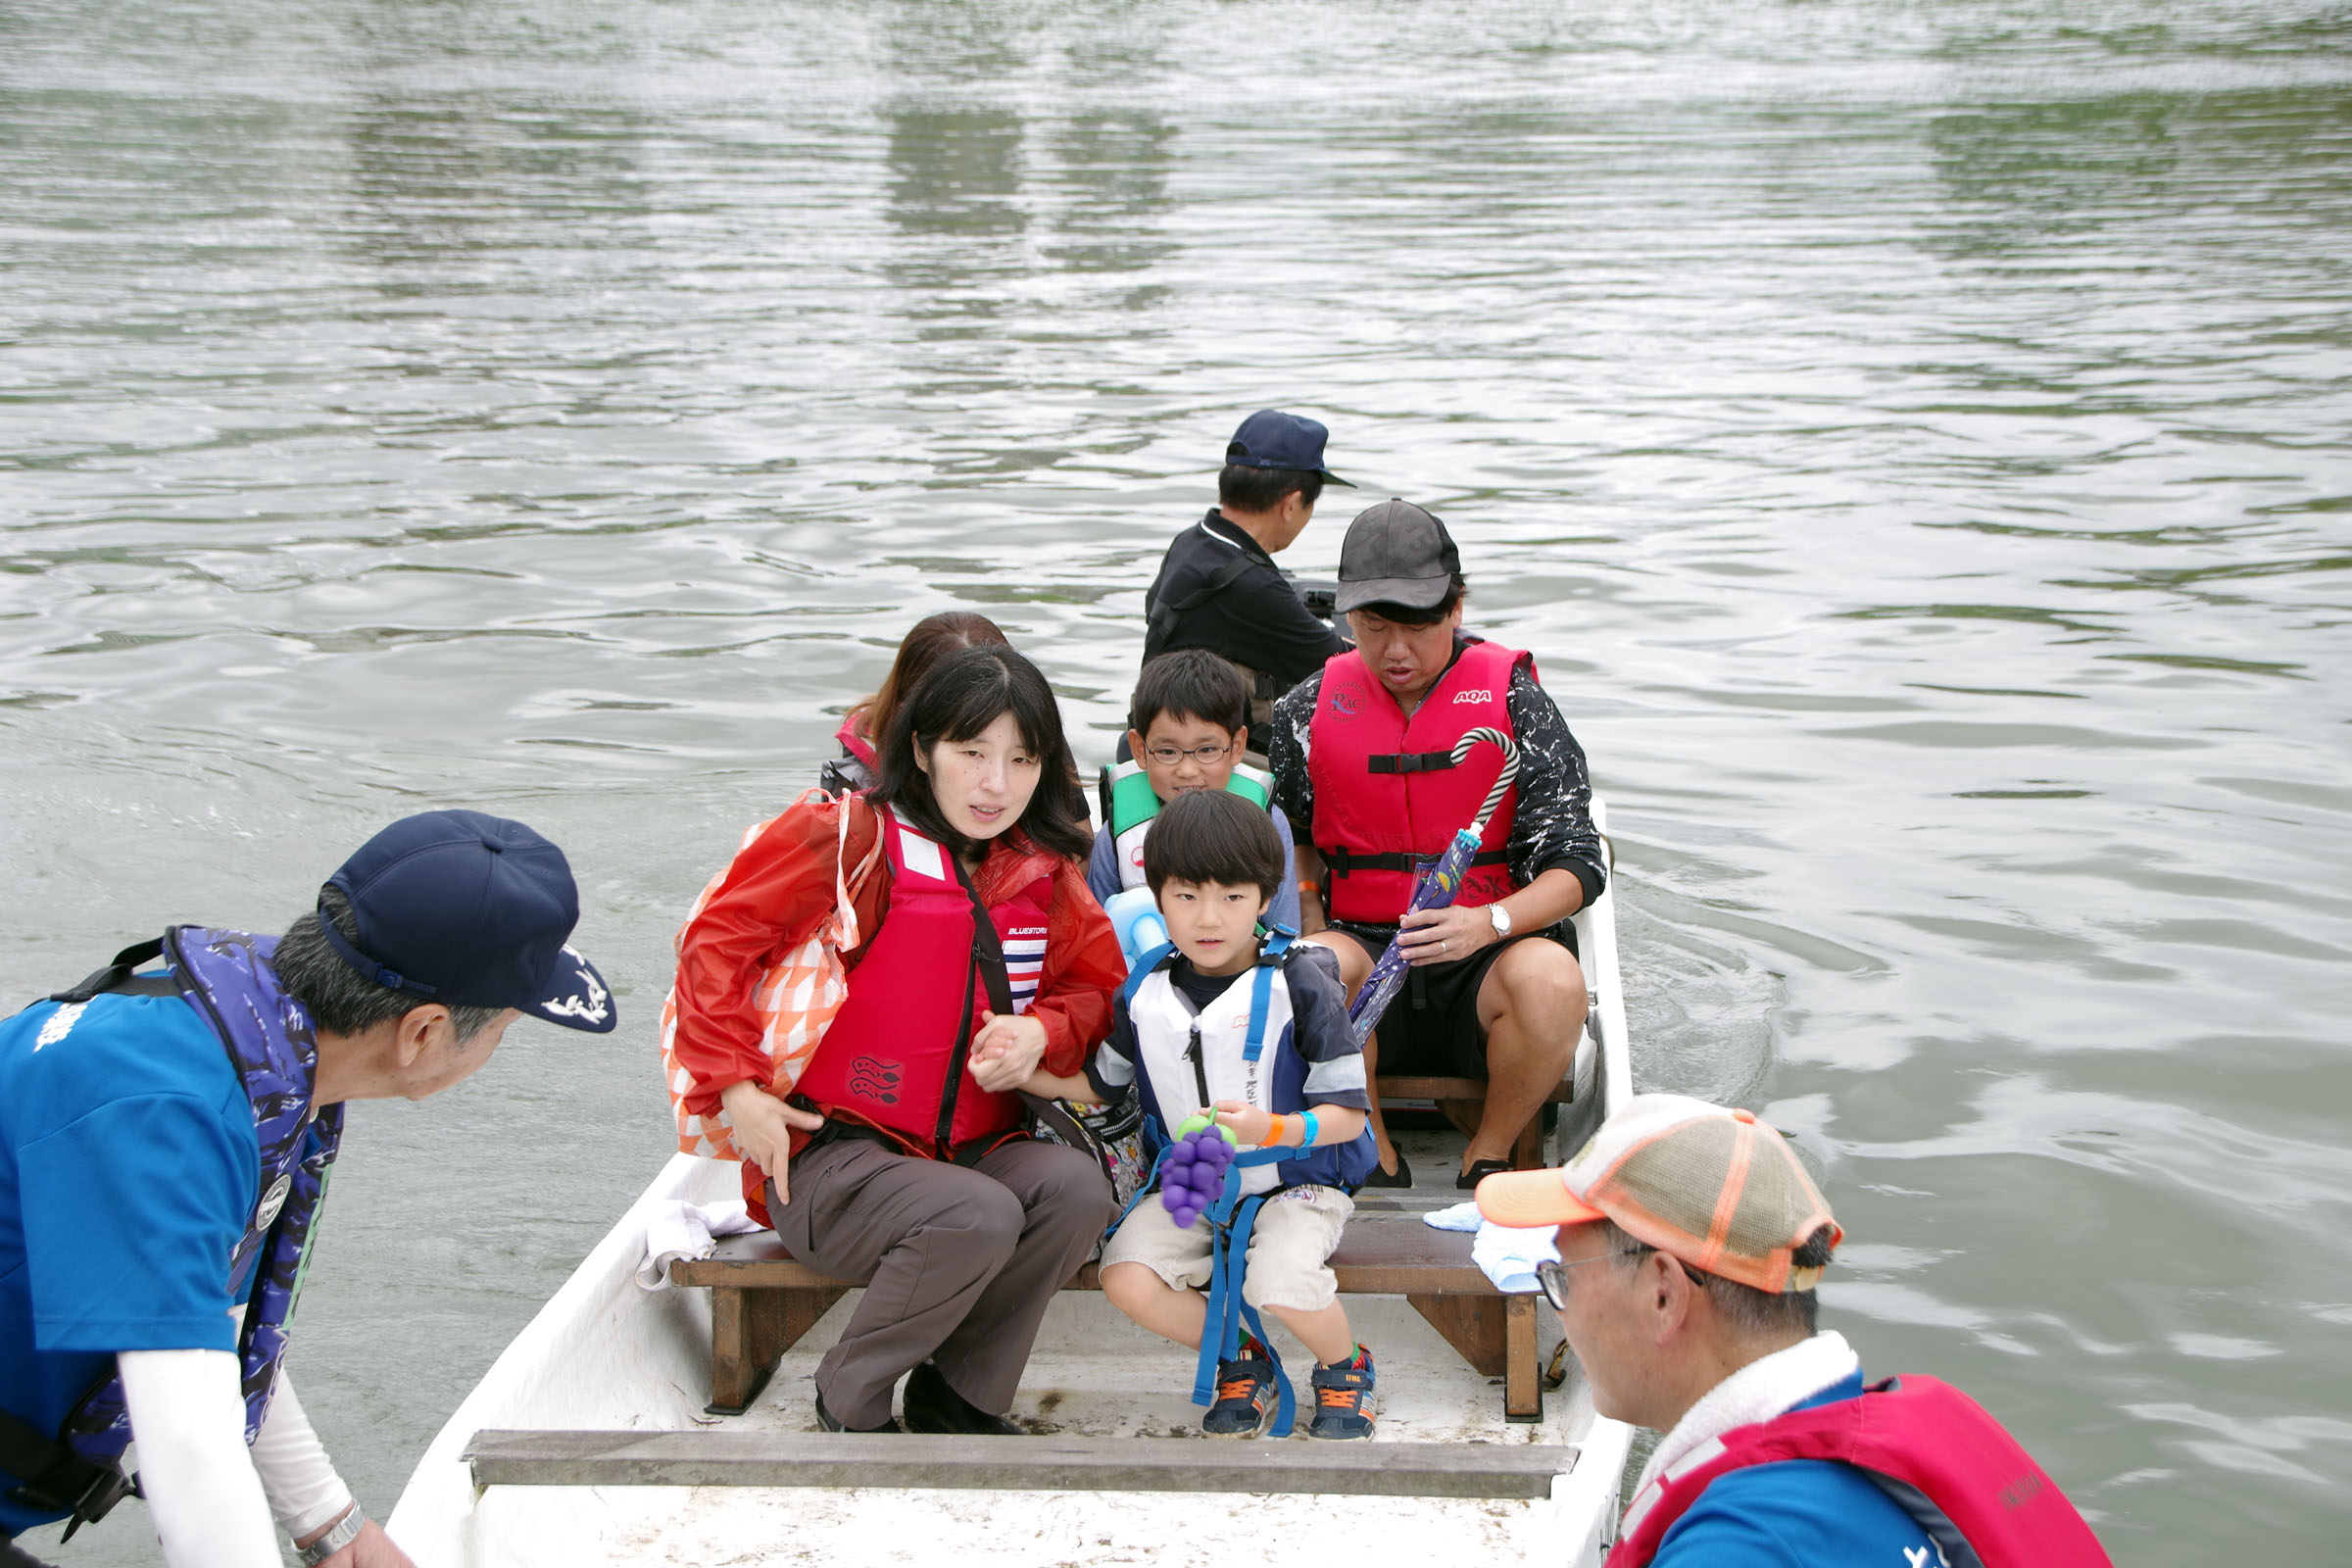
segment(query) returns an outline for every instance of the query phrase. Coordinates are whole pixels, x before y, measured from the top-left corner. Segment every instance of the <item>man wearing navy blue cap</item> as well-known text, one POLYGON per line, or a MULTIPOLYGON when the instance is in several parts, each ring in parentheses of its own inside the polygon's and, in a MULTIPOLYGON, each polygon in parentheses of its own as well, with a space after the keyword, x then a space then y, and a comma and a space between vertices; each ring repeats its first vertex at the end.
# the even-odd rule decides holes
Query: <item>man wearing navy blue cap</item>
POLYGON ((1327 428, 1313 418, 1263 409, 1244 420, 1229 444, 1219 481, 1219 505, 1174 540, 1147 596, 1146 662, 1165 652, 1203 647, 1241 667, 1252 690, 1250 750, 1262 753, 1272 701, 1351 644, 1306 607, 1271 559, 1303 532, 1325 483, 1350 485, 1323 466, 1327 428))
POLYGON ((141 1491, 171 1568, 272 1568, 279 1560, 272 1515, 309 1563, 340 1568, 411 1568, 410 1560, 358 1506, 311 1430, 283 1367, 291 1312, 348 1100, 429 1097, 474 1072, 519 1014, 600 1034, 614 1027, 614 1004, 599 973, 567 944, 577 917, 577 891, 563 852, 519 821, 449 809, 395 821, 349 858, 281 939, 186 925, 128 950, 82 983, 0 1022, 0 1565, 31 1562, 11 1539, 39 1524, 95 1520, 132 1487, 119 1461, 135 1435, 141 1491))

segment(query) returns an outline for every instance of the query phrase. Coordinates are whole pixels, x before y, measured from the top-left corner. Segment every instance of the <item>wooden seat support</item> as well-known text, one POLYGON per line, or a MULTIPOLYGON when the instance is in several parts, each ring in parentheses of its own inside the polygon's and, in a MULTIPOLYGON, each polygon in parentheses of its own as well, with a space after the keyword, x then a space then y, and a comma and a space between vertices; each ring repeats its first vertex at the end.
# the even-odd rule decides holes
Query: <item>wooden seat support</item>
MULTIPOLYGON (((1539 1296, 1500 1294, 1470 1258, 1470 1235, 1432 1229, 1414 1215, 1359 1215, 1349 1224, 1331 1261, 1342 1295, 1401 1295, 1481 1376, 1502 1379, 1506 1419, 1532 1423, 1542 1416, 1541 1369, 1538 1360, 1539 1296)), ((731 1415, 745 1412, 761 1393, 783 1354, 851 1288, 793 1259, 771 1231, 722 1240, 712 1257, 671 1263, 672 1284, 711 1290, 713 1334, 710 1414, 731 1415)), ((1098 1267, 1090 1262, 1064 1289, 1100 1290, 1098 1267)))

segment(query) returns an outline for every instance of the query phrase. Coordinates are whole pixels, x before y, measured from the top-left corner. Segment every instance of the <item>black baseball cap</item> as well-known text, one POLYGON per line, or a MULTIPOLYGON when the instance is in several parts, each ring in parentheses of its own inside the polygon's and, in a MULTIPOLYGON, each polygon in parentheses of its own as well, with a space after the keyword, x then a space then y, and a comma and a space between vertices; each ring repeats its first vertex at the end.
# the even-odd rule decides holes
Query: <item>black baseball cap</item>
POLYGON ((1336 611, 1343 612, 1374 604, 1391 604, 1416 610, 1432 609, 1444 601, 1460 566, 1457 549, 1441 520, 1423 508, 1393 497, 1360 513, 1349 524, 1342 546, 1336 611))
POLYGON ((564 1027, 603 1034, 614 1028, 617 1013, 609 990, 593 966, 567 944, 578 914, 576 886, 561 849, 519 821, 454 808, 408 816, 383 828, 346 861, 327 882, 350 902, 359 942, 348 942, 320 910, 321 934, 364 978, 388 989, 446 1004, 511 1008, 564 1027))
POLYGON ((1254 413, 1243 421, 1226 449, 1226 464, 1252 467, 1315 472, 1327 483, 1353 488, 1352 484, 1322 466, 1328 427, 1311 418, 1269 409, 1254 413))

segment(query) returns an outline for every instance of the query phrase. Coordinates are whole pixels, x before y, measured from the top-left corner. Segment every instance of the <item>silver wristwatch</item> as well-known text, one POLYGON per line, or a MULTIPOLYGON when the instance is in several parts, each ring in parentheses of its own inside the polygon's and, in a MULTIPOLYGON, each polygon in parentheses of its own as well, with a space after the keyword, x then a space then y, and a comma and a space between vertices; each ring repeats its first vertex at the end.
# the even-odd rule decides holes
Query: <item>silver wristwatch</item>
POLYGON ((1512 929, 1512 920, 1507 910, 1498 902, 1488 906, 1491 923, 1497 940, 1508 938, 1512 929))
POLYGON ((309 1544, 298 1548, 302 1562, 312 1568, 352 1544, 359 1536, 366 1522, 365 1512, 356 1499, 333 1525, 309 1544))

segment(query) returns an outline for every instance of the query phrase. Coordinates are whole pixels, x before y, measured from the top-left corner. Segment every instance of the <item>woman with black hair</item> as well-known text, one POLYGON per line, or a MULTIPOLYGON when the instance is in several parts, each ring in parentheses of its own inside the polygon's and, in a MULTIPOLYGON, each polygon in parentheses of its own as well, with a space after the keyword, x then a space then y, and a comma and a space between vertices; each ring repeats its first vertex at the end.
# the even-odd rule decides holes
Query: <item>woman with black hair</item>
POLYGON ((1114 934, 1084 883, 1083 801, 1052 690, 1031 662, 1004 646, 972 646, 941 661, 899 707, 881 740, 881 779, 868 794, 793 807, 743 848, 680 935, 673 1048, 688 1112, 723 1127, 744 1158, 745 1195, 798 1260, 867 1289, 847 1329, 816 1368, 816 1419, 827 1430, 893 1430, 892 1394, 903 1375, 907 1431, 1010 1435, 1020 1430, 1004 1419, 1049 1300, 1082 1263, 1111 1215, 1110 1189, 1091 1155, 1025 1136, 1018 1090, 1037 1072, 1070 1076, 1106 1033, 1123 965, 1114 934), (834 919, 843 883, 847 996, 793 1080, 770 1054, 777 1027, 761 1009, 761 977, 834 919))

